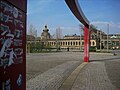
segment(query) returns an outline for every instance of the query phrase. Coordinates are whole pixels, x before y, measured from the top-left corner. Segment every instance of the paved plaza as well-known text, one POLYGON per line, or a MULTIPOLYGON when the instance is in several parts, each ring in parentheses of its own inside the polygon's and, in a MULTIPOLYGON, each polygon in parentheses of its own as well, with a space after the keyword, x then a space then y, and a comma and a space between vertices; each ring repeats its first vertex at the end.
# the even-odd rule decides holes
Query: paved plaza
POLYGON ((37 76, 38 75, 43 73, 44 72, 56 67, 56 66, 61 65, 63 64, 71 61, 76 62, 82 63, 83 61, 83 53, 73 52, 58 52, 56 53, 45 53, 33 54, 29 54, 28 53, 26 62, 27 74, 27 80, 28 80, 37 76))
MULTIPOLYGON (((90 53, 90 62, 84 66, 81 70, 77 71, 78 75, 76 73, 76 77, 74 77, 74 81, 72 78, 71 80, 73 80, 72 83, 69 89, 65 87, 63 83, 66 82, 67 78, 69 78, 72 72, 78 67, 80 67, 83 62, 83 56, 84 56, 82 52, 59 52, 55 53, 45 53, 33 54, 29 54, 28 53, 26 62, 27 74, 27 90, 120 90, 120 71, 119 73, 120 67, 120 55, 118 52, 117 56, 115 56, 111 53, 90 53), (65 88, 61 88, 62 87, 63 87, 65 88)), ((69 86, 69 83, 66 85, 69 86)))

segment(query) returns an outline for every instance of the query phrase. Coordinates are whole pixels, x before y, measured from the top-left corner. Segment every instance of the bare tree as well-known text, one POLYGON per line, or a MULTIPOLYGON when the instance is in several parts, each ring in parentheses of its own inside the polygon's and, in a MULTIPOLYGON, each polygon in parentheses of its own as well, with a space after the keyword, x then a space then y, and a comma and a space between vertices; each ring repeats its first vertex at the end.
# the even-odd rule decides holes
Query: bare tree
POLYGON ((28 29, 28 34, 33 36, 36 37, 36 36, 37 32, 36 34, 37 31, 33 25, 34 24, 30 24, 29 28, 28 29))
POLYGON ((60 44, 59 39, 63 38, 62 37, 62 32, 59 26, 56 30, 56 45, 57 51, 60 50, 60 44))
MULTIPOLYGON (((37 31, 33 25, 34 24, 30 24, 28 28, 28 35, 32 35, 29 37, 33 38, 34 42, 34 49, 36 49, 36 43, 37 31)), ((28 49, 29 53, 32 47, 28 46, 29 50, 28 49)), ((32 43, 31 40, 30 43, 32 43)))
POLYGON ((62 32, 60 27, 59 26, 56 30, 56 39, 61 39, 62 37, 62 32))

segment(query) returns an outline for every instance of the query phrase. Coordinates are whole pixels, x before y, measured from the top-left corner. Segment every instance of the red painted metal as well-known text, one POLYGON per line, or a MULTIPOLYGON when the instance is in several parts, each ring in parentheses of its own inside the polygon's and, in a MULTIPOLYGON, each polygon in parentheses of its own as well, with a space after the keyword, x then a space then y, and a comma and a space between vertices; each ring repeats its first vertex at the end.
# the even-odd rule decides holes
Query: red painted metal
POLYGON ((27 5, 26 0, 1 0, 0 3, 0 12, 2 17, 0 17, 1 18, 0 27, 0 90, 26 90, 26 7, 27 5))
POLYGON ((10 3, 16 7, 20 9, 24 12, 27 12, 27 0, 5 0, 10 3))
POLYGON ((80 22, 84 24, 85 26, 88 25, 89 25, 89 23, 88 19, 87 19, 82 11, 82 9, 80 7, 78 0, 65 0, 67 4, 72 12, 80 22))
POLYGON ((65 1, 69 7, 70 9, 79 21, 83 24, 84 24, 84 62, 88 62, 89 60, 89 22, 83 13, 78 2, 78 0, 65 0, 65 1))
POLYGON ((89 26, 84 26, 84 62, 88 62, 89 60, 89 26))

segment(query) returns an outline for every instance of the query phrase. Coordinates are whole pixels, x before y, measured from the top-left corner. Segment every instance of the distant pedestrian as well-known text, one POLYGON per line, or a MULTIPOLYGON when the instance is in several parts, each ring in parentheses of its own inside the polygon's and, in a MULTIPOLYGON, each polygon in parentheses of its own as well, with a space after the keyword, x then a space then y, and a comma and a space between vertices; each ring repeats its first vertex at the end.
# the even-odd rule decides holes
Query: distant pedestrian
POLYGON ((69 51, 69 47, 67 47, 67 51, 69 51))
POLYGON ((113 46, 112 50, 113 48, 113 55, 116 56, 118 54, 116 54, 114 49, 115 49, 113 46))

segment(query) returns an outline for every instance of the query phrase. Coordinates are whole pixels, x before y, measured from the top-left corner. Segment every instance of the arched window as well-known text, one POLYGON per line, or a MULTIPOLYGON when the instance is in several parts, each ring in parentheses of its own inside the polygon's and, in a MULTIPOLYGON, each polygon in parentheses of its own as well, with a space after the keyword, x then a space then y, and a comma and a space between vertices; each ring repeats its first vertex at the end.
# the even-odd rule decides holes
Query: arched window
POLYGON ((50 47, 51 46, 51 42, 49 42, 50 47))
POLYGON ((82 42, 82 45, 84 45, 84 42, 82 42))
POLYGON ((91 38, 91 39, 95 39, 95 37, 92 33, 91 38))
POLYGON ((73 42, 73 45, 75 45, 75 42, 73 42))
POLYGON ((65 45, 65 42, 63 42, 63 45, 65 45))
POLYGON ((61 45, 62 47, 62 43, 61 41, 61 45))
POLYGON ((68 42, 68 45, 70 45, 70 42, 68 42))
POLYGON ((78 42, 76 42, 76 45, 78 45, 78 42))
POLYGON ((67 46, 67 41, 66 44, 67 46))

